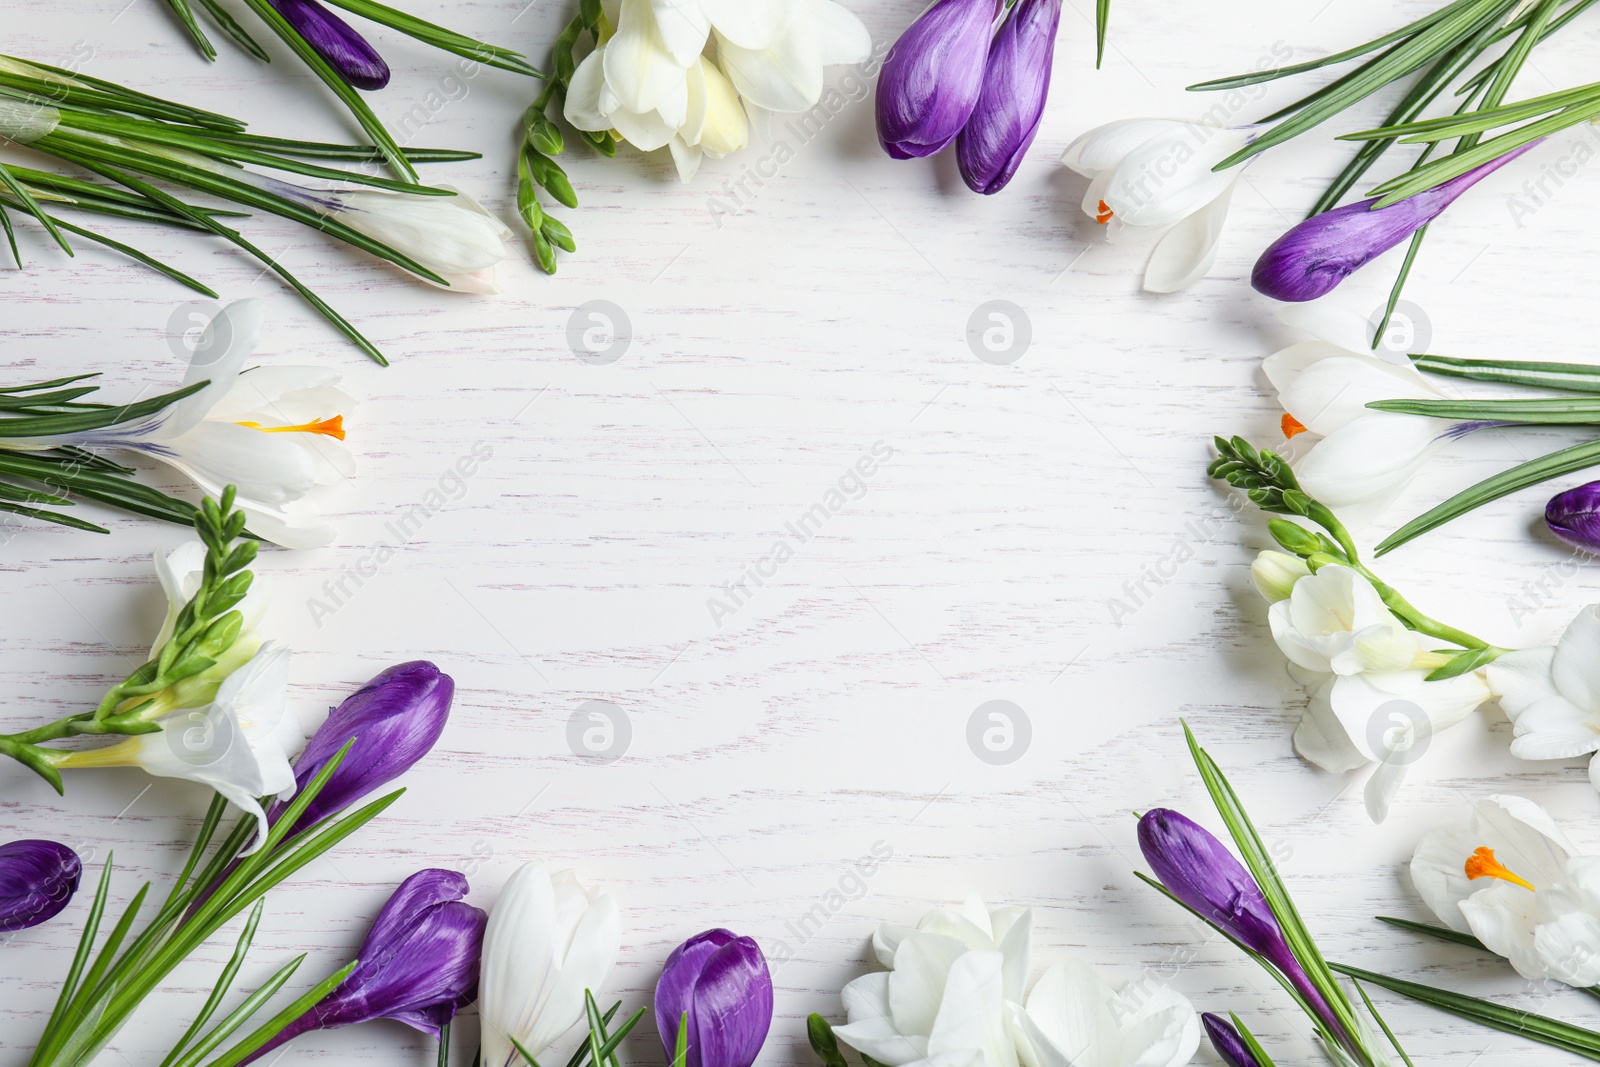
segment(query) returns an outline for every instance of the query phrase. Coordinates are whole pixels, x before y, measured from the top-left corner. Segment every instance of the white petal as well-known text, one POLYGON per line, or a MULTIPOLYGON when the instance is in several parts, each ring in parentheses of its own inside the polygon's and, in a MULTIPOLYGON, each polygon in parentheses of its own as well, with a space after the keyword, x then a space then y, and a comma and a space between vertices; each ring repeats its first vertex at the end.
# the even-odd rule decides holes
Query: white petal
POLYGON ((873 933, 873 945, 876 957, 885 968, 892 968, 898 947, 906 938, 917 932, 915 928, 891 923, 882 923, 873 933))
POLYGON ((683 120, 686 104, 685 63, 679 63, 668 50, 651 11, 650 0, 623 0, 617 33, 608 41, 604 50, 603 65, 606 85, 615 93, 623 108, 637 115, 658 110, 673 127, 683 120))
POLYGON ((710 23, 697 0, 651 0, 650 6, 661 40, 679 66, 688 67, 698 59, 709 35, 710 23))
POLYGON ((1567 700, 1580 707, 1600 713, 1600 606, 1590 605, 1579 612, 1558 642, 1551 667, 1551 676, 1558 690, 1567 700))
POLYGON ((1443 421, 1393 413, 1370 411, 1315 444, 1295 469, 1306 492, 1334 508, 1366 502, 1385 502, 1400 491, 1444 441, 1441 434, 1450 425, 1443 421))
POLYGON ((1584 911, 1570 911, 1536 927, 1533 941, 1534 949, 1547 973, 1559 980, 1576 987, 1586 987, 1600 982, 1600 917, 1584 911))
MULTIPOLYGON (((1312 432, 1328 436, 1364 416, 1374 414, 1366 405, 1375 401, 1391 399, 1429 399, 1440 395, 1420 380, 1417 372, 1372 357, 1334 351, 1318 342, 1307 342, 1275 354, 1264 361, 1264 369, 1278 391, 1281 406, 1312 432), (1307 362, 1308 355, 1321 355, 1307 362)), ((1399 416, 1427 423, 1413 416, 1399 416)))
POLYGON ((335 213, 341 222, 415 260, 420 265, 441 275, 464 274, 492 267, 508 255, 505 243, 508 228, 470 197, 459 193, 449 196, 425 196, 373 190, 339 191, 340 207, 335 213))
POLYGON ((925 1035, 903 1035, 895 1027, 891 1017, 889 1001, 889 973, 877 972, 853 980, 844 986, 841 996, 849 1024, 835 1029, 835 1036, 863 1053, 891 1067, 898 1067, 924 1059, 927 1055, 927 1039, 925 1035))
POLYGON ((1129 224, 1139 226, 1171 225, 1216 199, 1237 177, 1232 171, 1216 172, 1212 166, 1248 143, 1248 132, 1186 123, 1180 128, 1152 137, 1129 152, 1111 172, 1103 197, 1114 213, 1129 224))
POLYGON ((163 439, 179 435, 193 428, 232 387, 244 361, 258 347, 264 316, 264 307, 259 300, 247 299, 233 302, 222 309, 207 327, 193 353, 182 384, 186 386, 202 381, 211 382, 205 388, 169 408, 160 435, 163 439))
POLYGON ((787 23, 788 13, 784 0, 699 0, 699 5, 719 35, 739 47, 754 49, 765 48, 780 37, 787 23))
POLYGON ((1169 133, 1188 125, 1180 120, 1152 118, 1129 118, 1114 121, 1095 128, 1079 136, 1068 147, 1062 157, 1062 162, 1072 170, 1087 177, 1094 178, 1115 166, 1133 150, 1156 136, 1169 133))
POLYGON ((1369 763, 1370 759, 1353 745, 1339 717, 1333 713, 1330 702, 1331 691, 1338 679, 1332 673, 1320 675, 1321 683, 1311 690, 1311 699, 1293 735, 1294 748, 1299 755, 1322 769, 1335 773, 1344 773, 1369 763))
POLYGON ((1534 946, 1533 894, 1527 890, 1507 882, 1496 880, 1491 886, 1477 891, 1460 905, 1472 933, 1492 951, 1508 959, 1523 978, 1536 980, 1550 977, 1534 946))
MULTIPOLYGON (((609 120, 616 131, 626 140, 642 151, 654 151, 669 144, 676 134, 676 127, 668 122, 656 111, 637 113, 620 108, 610 113, 609 120)), ((687 96, 685 96, 685 109, 687 106, 687 96)))
POLYGON ((696 146, 685 143, 681 137, 675 136, 667 143, 681 182, 687 182, 693 179, 699 169, 704 153, 696 146))
POLYGON ((603 55, 606 47, 602 46, 589 55, 577 66, 568 89, 563 109, 563 116, 577 129, 594 132, 609 130, 611 126, 610 120, 601 109, 601 97, 605 84, 604 62, 603 55))
POLYGON ((1154 292, 1174 292, 1186 288, 1206 275, 1214 263, 1223 226, 1236 183, 1230 183, 1214 201, 1177 223, 1156 245, 1146 268, 1143 284, 1144 290, 1154 292))
POLYGON ((756 106, 770 111, 788 113, 803 111, 815 105, 821 94, 823 82, 823 69, 815 35, 808 27, 791 27, 791 31, 783 35, 767 49, 746 49, 728 41, 719 42, 718 62, 741 96, 756 106))
POLYGON ((920 932, 902 942, 895 956, 895 968, 889 978, 889 1000, 895 1029, 904 1034, 930 1034, 945 993, 946 984, 953 965, 970 949, 960 941, 944 935, 920 932))
POLYGON ((818 60, 822 66, 859 63, 865 61, 871 53, 872 43, 871 35, 858 17, 834 0, 797 0, 794 10, 796 20, 804 18, 812 25, 814 38, 813 46, 818 54, 818 60))
POLYGON ((1103 1062, 1096 1053, 1107 1054, 1117 1024, 1112 1009, 1116 993, 1091 967, 1079 961, 1070 960, 1054 964, 1042 975, 1028 996, 1024 1024, 1032 1044, 1045 1050, 1045 1063, 1067 1063, 1089 1067, 1103 1062))
POLYGON ((999 952, 968 952, 959 958, 951 968, 928 1044, 930 1057, 976 1049, 982 1051, 984 1067, 1016 1067, 1015 1047, 1010 1039, 1003 994, 1002 958, 999 952))
POLYGON ((278 505, 302 496, 316 484, 316 470, 307 452, 285 434, 271 434, 232 423, 204 422, 182 436, 163 443, 166 451, 154 453, 158 458, 189 475, 209 494, 218 495, 226 485, 236 485, 241 501, 278 505))

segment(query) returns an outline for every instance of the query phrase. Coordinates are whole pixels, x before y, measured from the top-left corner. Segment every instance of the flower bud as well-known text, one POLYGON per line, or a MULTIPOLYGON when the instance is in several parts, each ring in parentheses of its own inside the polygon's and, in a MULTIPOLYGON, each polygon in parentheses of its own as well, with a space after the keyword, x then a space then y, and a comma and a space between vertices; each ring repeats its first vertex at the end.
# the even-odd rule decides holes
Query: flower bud
POLYGON ((674 1055, 681 1026, 687 1018, 686 1067, 749 1067, 760 1053, 773 1016, 773 985, 764 956, 754 939, 737 936, 724 929, 711 929, 684 942, 669 956, 657 985, 654 1008, 657 1028, 669 1059, 674 1055))
POLYGON ((1552 533, 1563 542, 1577 549, 1591 553, 1600 553, 1600 481, 1595 481, 1557 494, 1550 499, 1545 510, 1545 520, 1552 533))
POLYGON ((384 60, 363 36, 341 18, 314 0, 269 0, 272 5, 305 41, 314 50, 351 86, 364 90, 376 90, 387 86, 391 72, 384 60))
POLYGON ((1061 0, 1019 0, 990 45, 981 91, 971 116, 956 139, 959 167, 967 186, 981 194, 995 194, 1009 183, 1036 135, 1048 93, 1061 0))
POLYGON ((1215 1050, 1228 1067, 1262 1067, 1244 1040, 1230 1022, 1213 1013, 1203 1013, 1201 1020, 1215 1050))
POLYGON ((1306 563, 1299 557, 1266 549, 1259 553, 1251 566, 1251 577, 1257 591, 1271 604, 1291 597, 1294 584, 1300 579, 1312 574, 1306 563))
MULTIPOLYGON (((415 661, 388 668, 334 709, 294 763, 296 791, 303 788, 354 737, 354 745, 288 836, 292 835, 398 777, 419 760, 435 745, 447 721, 453 695, 453 680, 428 661, 415 661)), ((270 824, 279 818, 290 802, 279 799, 266 814, 270 824)))
POLYGON ((1299 557, 1307 557, 1323 550, 1324 546, 1322 539, 1318 535, 1297 523, 1284 519, 1273 518, 1268 521, 1268 531, 1276 542, 1287 551, 1299 557))
POLYGON ((10 932, 39 925, 51 919, 66 907, 78 887, 81 875, 81 863, 74 851, 62 844, 46 840, 19 840, 0 846, 0 932, 10 932))
POLYGON ((876 122, 880 143, 892 158, 924 157, 937 153, 953 141, 971 116, 982 89, 997 0, 938 0, 901 35, 884 60, 877 87, 876 122))

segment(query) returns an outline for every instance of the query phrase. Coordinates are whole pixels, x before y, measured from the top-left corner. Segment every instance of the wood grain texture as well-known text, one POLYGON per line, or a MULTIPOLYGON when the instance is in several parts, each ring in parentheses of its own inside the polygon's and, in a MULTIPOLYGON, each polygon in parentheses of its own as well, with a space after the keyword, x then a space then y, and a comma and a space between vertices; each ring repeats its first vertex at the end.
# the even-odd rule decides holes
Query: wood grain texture
MULTIPOLYGON (((838 1017, 838 987, 869 967, 871 928, 965 896, 1038 906, 1036 963, 1078 954, 1129 978, 1149 969, 1210 1010, 1238 1010, 1287 1064, 1315 1055, 1281 994, 1228 949, 1196 943, 1182 915, 1137 883, 1132 811, 1163 804, 1205 811, 1175 720, 1187 716, 1252 803, 1330 957, 1425 977, 1597 1025, 1600 1013, 1577 993, 1529 988, 1501 965, 1379 930, 1372 914, 1421 915, 1403 868, 1420 833, 1485 792, 1520 791, 1551 806, 1579 840, 1600 849, 1600 816, 1580 761, 1535 765, 1510 759, 1508 724, 1489 711, 1438 741, 1384 827, 1367 823, 1359 784, 1303 765, 1288 744, 1302 702, 1270 641, 1246 568, 1266 534, 1253 513, 1237 519, 1202 475, 1212 432, 1272 435, 1277 414, 1258 361, 1292 336, 1245 284, 1254 253, 1303 212, 1344 153, 1317 137, 1269 154, 1245 176, 1213 276, 1177 297, 1139 292, 1140 249, 1106 246, 1077 208, 1083 184, 1055 162, 1077 133, 1116 116, 1203 112, 1184 84, 1253 66, 1283 41, 1301 58, 1373 35, 1398 16, 1378 0, 1115 5, 1106 69, 1092 71, 1092 5, 1068 0, 1049 114, 1013 186, 993 199, 967 194, 948 159, 896 164, 876 149, 869 102, 854 100, 725 215, 729 192, 787 131, 680 184, 664 158, 573 159, 582 210, 564 213, 581 246, 552 279, 511 261, 496 299, 426 290, 293 224, 254 219, 249 231, 388 351, 394 367, 375 368, 249 260, 201 239, 128 227, 107 228, 201 276, 226 297, 261 296, 271 308, 262 361, 337 364, 365 403, 348 425, 362 471, 339 507, 340 539, 326 550, 262 555, 276 598, 266 628, 295 647, 294 695, 305 725, 384 665, 426 656, 458 681, 451 726, 391 812, 274 896, 244 978, 258 983, 290 953, 310 951, 309 976, 345 960, 394 882, 424 865, 467 870, 483 906, 518 862, 544 856, 611 886, 625 904, 625 949, 611 992, 642 1004, 673 944, 717 924, 787 947, 765 1066, 811 1064, 801 1021, 813 1009, 838 1017), (891 454, 737 612, 715 620, 707 607, 877 446, 891 454), (374 576, 349 579, 394 522, 479 443, 493 454, 374 576), (993 298, 1024 308, 1033 343, 1013 365, 980 362, 965 341, 970 316, 993 298), (574 308, 600 299, 626 312, 633 342, 608 366, 580 362, 567 343, 574 308), (1020 760, 995 767, 968 748, 968 720, 990 699, 1022 707, 1033 736, 1020 760), (620 761, 594 766, 569 749, 568 720, 590 699, 623 708, 632 740, 620 761), (1116 622, 1109 602, 1162 560, 1177 564, 1116 622), (850 865, 880 843, 894 854, 858 887, 850 865), (342 576, 349 595, 331 616, 313 609, 342 576)), ((1579 168, 1531 217, 1513 218, 1506 200, 1566 150, 1553 144, 1488 180, 1432 231, 1407 294, 1428 319, 1435 352, 1592 359, 1592 235, 1600 230, 1600 170, 1579 168)), ((0 554, 3 719, 10 730, 83 707, 139 659, 160 610, 148 554, 182 539, 178 530, 83 507, 115 536, 15 527, 0 554)), ((159 0, 80 0, 62 5, 10 4, 6 49, 169 96, 246 117, 260 133, 350 137, 309 76, 286 56, 265 69, 227 47, 214 67, 193 56, 159 0)), ((26 270, 0 272, 0 364, 15 382, 92 369, 128 393, 182 374, 168 337, 189 293, 92 247, 70 262, 26 231, 26 270)), ((1383 570, 1424 608, 1508 645, 1549 641, 1600 588, 1591 566, 1563 576, 1564 550, 1534 529, 1543 494, 1512 497, 1393 555, 1383 570), (1533 611, 1516 610, 1525 582, 1544 583, 1533 611)), ((18 767, 0 767, 0 837, 51 836, 117 861, 116 900, 173 874, 206 799, 198 789, 122 771, 76 775, 62 800, 18 767)), ((509 151, 531 83, 497 71, 445 86, 452 59, 375 32, 396 78, 372 103, 390 121, 422 107, 415 144, 483 149, 483 161, 430 169, 513 218, 509 151)), ((87 904, 87 893, 60 919, 0 947, 0 1045, 19 1063, 47 1012, 87 904)), ((1419 1063, 1557 1064, 1559 1056, 1398 1003, 1388 1013, 1419 1063)), ((153 1064, 202 999, 228 950, 219 940, 178 973, 100 1062, 153 1064)), ((557 3, 410 1, 416 13, 541 57, 566 13, 557 3)), ((1564 434, 1478 435, 1440 457, 1372 533, 1564 434)), ((395 1024, 302 1038, 280 1063, 432 1063, 428 1043, 395 1024)), ((1528 93, 1580 82, 1600 24, 1586 18, 1529 65, 1528 93)), ((881 42, 909 24, 917 0, 849 0, 881 42)), ((1337 294, 1362 316, 1379 304, 1393 270, 1389 258, 1337 294)), ((663 1063, 649 1022, 629 1044, 631 1063, 663 1063)), ((1288 94, 1278 89, 1234 106, 1242 122, 1288 94)))

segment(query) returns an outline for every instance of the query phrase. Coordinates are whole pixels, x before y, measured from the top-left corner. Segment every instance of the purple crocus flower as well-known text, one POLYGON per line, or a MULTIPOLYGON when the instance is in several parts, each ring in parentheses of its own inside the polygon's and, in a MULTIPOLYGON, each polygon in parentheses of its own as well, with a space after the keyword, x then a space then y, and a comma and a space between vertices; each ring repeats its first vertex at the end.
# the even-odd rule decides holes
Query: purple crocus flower
POLYGON ((322 1000, 292 1022, 242 1062, 247 1064, 308 1031, 336 1028, 383 1018, 392 1019, 435 1037, 460 1009, 476 1000, 479 965, 488 913, 461 901, 470 888, 463 874, 440 869, 424 869, 404 880, 380 910, 358 952, 356 968, 322 1000))
POLYGON ((384 88, 390 80, 390 71, 384 60, 364 37, 340 17, 315 0, 270 0, 271 4, 306 42, 350 85, 360 90, 375 90, 384 88))
POLYGON ((1600 481, 1587 483, 1555 495, 1548 502, 1545 513, 1545 520, 1552 533, 1563 542, 1585 552, 1600 554, 1600 481))
POLYGON ((51 919, 66 907, 80 884, 81 863, 75 851, 51 840, 14 840, 0 847, 0 932, 11 932, 39 925, 51 919))
POLYGON ((1261 1067, 1260 1063, 1236 1029, 1226 1019, 1211 1013, 1203 1013, 1201 1019, 1211 1042, 1218 1054, 1229 1067, 1261 1067))
POLYGON ((674 1055, 682 1016, 687 1012, 687 1067, 750 1067, 760 1052, 771 1023, 773 1011, 773 987, 765 958, 754 939, 737 936, 725 929, 711 929, 688 940, 670 954, 657 985, 654 1010, 658 1031, 669 1058, 674 1055))
POLYGON ((970 117, 957 139, 958 164, 969 188, 981 194, 995 194, 1010 181, 1036 135, 1048 94, 1061 0, 1019 0, 990 45, 980 94, 970 117))
POLYGON ((1253 270, 1252 285, 1258 292, 1281 301, 1298 302, 1313 300, 1327 294, 1358 268, 1406 239, 1433 220, 1470 187, 1537 144, 1537 139, 1440 185, 1380 209, 1371 209, 1378 200, 1370 199, 1336 208, 1305 220, 1277 239, 1259 258, 1253 270))
POLYGON ((1334 1036, 1348 1045, 1349 1036, 1288 946, 1280 926, 1252 875, 1222 842, 1186 816, 1169 809, 1154 809, 1142 816, 1137 827, 1140 848, 1160 883, 1177 899, 1275 967, 1295 986, 1334 1036))
POLYGON ((938 0, 902 34, 885 58, 877 86, 876 121, 880 142, 889 156, 900 159, 929 156, 941 150, 956 138, 972 113, 982 90, 997 0, 938 0))
MULTIPOLYGON (((298 833, 322 818, 397 778, 425 755, 437 741, 447 720, 453 695, 453 680, 428 661, 412 661, 388 668, 330 712, 294 764, 297 790, 303 788, 352 737, 356 743, 288 836, 298 833)), ((267 817, 270 824, 280 817, 290 802, 279 800, 268 810, 267 817)))

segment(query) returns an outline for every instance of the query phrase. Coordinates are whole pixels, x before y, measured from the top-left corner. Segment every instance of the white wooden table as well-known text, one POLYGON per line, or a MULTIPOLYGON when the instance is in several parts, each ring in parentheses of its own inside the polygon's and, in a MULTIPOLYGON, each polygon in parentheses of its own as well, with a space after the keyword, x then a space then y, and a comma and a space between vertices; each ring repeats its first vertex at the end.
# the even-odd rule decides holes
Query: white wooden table
MULTIPOLYGON (((465 869, 484 907, 517 863, 544 856, 611 886, 625 904, 624 953, 609 992, 642 1005, 673 945, 712 925, 752 934, 777 957, 778 1013, 762 1064, 807 1064, 805 1013, 839 1014, 837 989, 869 966, 871 928, 978 893, 1037 908, 1036 964, 1077 953, 1131 977, 1150 967, 1209 1010, 1239 1010, 1290 1064, 1314 1055, 1283 995, 1230 950, 1193 944, 1181 914, 1135 881, 1134 810, 1168 804, 1210 818, 1176 723, 1185 715, 1235 776, 1332 958, 1415 974, 1600 1025, 1579 993, 1530 989, 1501 964, 1383 932, 1373 914, 1423 915, 1403 870, 1420 833, 1486 792, 1519 791, 1547 803, 1585 843, 1600 848, 1600 810, 1580 763, 1523 764, 1506 754, 1510 727, 1492 709, 1436 743, 1385 826, 1368 825, 1358 785, 1305 766, 1288 745, 1301 702, 1268 635, 1246 566, 1266 535, 1254 512, 1237 522, 1203 472, 1215 431, 1277 438, 1258 359, 1293 337, 1246 286, 1253 255, 1307 207, 1345 152, 1321 137, 1273 153, 1248 172, 1213 277, 1176 297, 1139 292, 1140 250, 1108 247, 1076 207, 1083 183, 1055 162, 1073 136, 1112 117, 1204 111, 1184 84, 1254 66, 1281 41, 1305 58, 1391 27, 1395 8, 1377 0, 1221 0, 1180 6, 1117 0, 1105 70, 1093 71, 1089 3, 1067 0, 1051 105, 1030 159, 1001 196, 968 195, 950 160, 891 162, 876 147, 869 99, 853 101, 728 215, 725 188, 774 149, 770 139, 680 185, 664 157, 571 160, 583 209, 565 213, 582 247, 549 279, 519 257, 497 299, 430 291, 292 224, 256 219, 250 232, 385 348, 395 366, 374 367, 257 265, 212 242, 128 226, 113 231, 203 277, 228 298, 262 296, 271 308, 262 361, 333 363, 366 401, 348 427, 361 466, 328 549, 262 554, 276 598, 266 629, 295 648, 294 695, 305 725, 386 664, 434 659, 459 685, 451 724, 393 811, 272 897, 246 980, 305 950, 308 981, 346 960, 394 882, 425 865, 465 869), (493 456, 330 616, 312 609, 477 442, 493 456), (707 608, 873 449, 889 456, 737 612, 707 608), (977 359, 967 340, 969 318, 992 299, 1022 308, 1032 343, 1009 365, 977 359), (584 362, 568 344, 576 309, 594 300, 622 309, 632 341, 614 362, 584 362), (1023 710, 1030 738, 1012 763, 985 762, 967 741, 976 709, 998 699, 1023 710), (574 755, 568 724, 590 700, 620 708, 629 742, 611 763, 574 755), (1174 572, 1115 626, 1111 603, 1155 564, 1174 572), (877 848, 893 855, 858 885, 850 864, 877 848)), ((1519 227, 1506 199, 1567 150, 1557 144, 1489 180, 1434 227, 1407 295, 1428 318, 1435 352, 1593 358, 1593 234, 1600 233, 1600 170, 1583 168, 1519 227)), ((0 677, 8 730, 82 709, 141 658, 161 607, 147 559, 183 532, 85 506, 114 536, 25 526, 3 546, 0 677)), ((190 314, 188 291, 91 247, 69 262, 28 229, 25 271, 0 270, 0 360, 10 383, 101 370, 110 395, 178 378, 168 325, 190 314)), ((260 133, 350 137, 305 71, 286 58, 265 69, 227 47, 214 67, 195 57, 158 0, 13 4, 5 15, 7 52, 58 63, 247 118, 260 133)), ((1504 501, 1385 560, 1384 572, 1426 608, 1507 645, 1549 641, 1600 586, 1593 568, 1550 581, 1566 552, 1533 529, 1544 493, 1504 501), (1545 581, 1549 596, 1534 612, 1513 611, 1523 583, 1545 581)), ((63 800, 19 766, 0 767, 0 837, 53 836, 98 862, 116 848, 115 901, 172 876, 207 798, 198 788, 126 772, 75 773, 63 800)), ((510 147, 532 83, 490 70, 455 89, 447 57, 375 32, 396 78, 372 104, 393 122, 419 104, 430 116, 414 143, 484 150, 483 161, 429 169, 513 219, 510 147)), ((21 1063, 65 971, 89 891, 59 919, 0 946, 0 1043, 21 1063)), ((177 973, 100 1062, 153 1065, 202 999, 227 951, 219 941, 177 973)), ((1419 1063, 1556 1063, 1561 1055, 1384 1000, 1419 1063)), ((564 5, 413 0, 410 9, 543 59, 564 5)), ((1488 433, 1464 443, 1430 469, 1385 519, 1387 527, 1545 442, 1488 433)), ((396 1024, 302 1038, 283 1062, 432 1063, 429 1044, 396 1024)), ((1600 24, 1587 17, 1524 78, 1529 93, 1581 82, 1600 24)), ((852 1, 877 40, 889 40, 915 16, 919 0, 852 1)), ((1364 315, 1379 303, 1394 269, 1389 259, 1338 294, 1364 315)), ((664 1061, 648 1022, 628 1050, 639 1065, 664 1061)), ((1288 91, 1242 105, 1243 122, 1288 91)))

